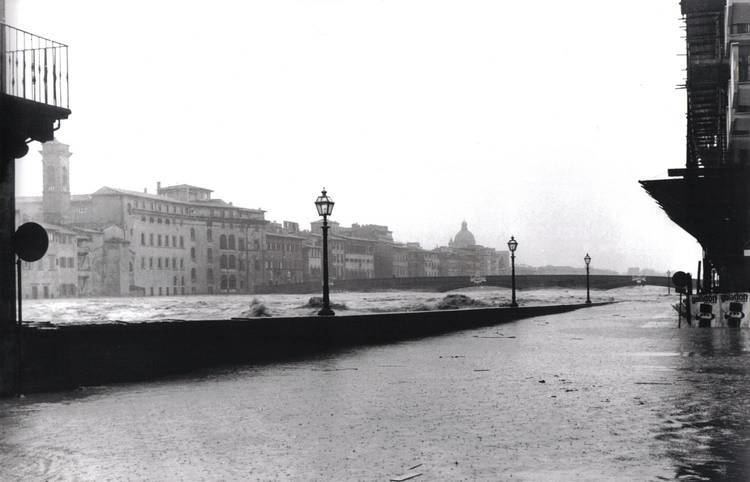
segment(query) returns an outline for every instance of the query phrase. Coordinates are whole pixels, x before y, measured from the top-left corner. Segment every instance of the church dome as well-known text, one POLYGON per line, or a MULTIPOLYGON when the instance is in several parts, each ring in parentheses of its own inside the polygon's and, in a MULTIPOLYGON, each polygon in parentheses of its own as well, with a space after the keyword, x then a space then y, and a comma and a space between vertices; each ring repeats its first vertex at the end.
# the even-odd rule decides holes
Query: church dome
POLYGON ((460 248, 467 248, 476 245, 476 242, 473 234, 467 229, 467 225, 466 221, 462 221, 461 229, 455 236, 451 247, 460 248))

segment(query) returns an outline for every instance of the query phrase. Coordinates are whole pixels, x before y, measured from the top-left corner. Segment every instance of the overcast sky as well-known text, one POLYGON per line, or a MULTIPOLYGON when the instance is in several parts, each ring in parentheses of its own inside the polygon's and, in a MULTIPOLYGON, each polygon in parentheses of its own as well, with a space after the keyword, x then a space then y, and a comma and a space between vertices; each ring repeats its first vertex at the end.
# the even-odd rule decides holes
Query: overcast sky
MULTIPOLYGON (((154 193, 156 184, 190 183, 213 189, 215 196, 242 206, 264 208, 268 220, 295 220, 305 227, 316 218, 313 200, 324 185, 336 202, 333 219, 347 226, 352 222, 387 224, 399 241, 417 241, 427 248, 447 244, 465 219, 479 244, 502 248, 512 234, 519 240, 518 262, 529 264, 581 265, 587 251, 596 267, 623 270, 631 266, 693 270, 701 251, 694 239, 672 224, 636 181, 665 177, 667 168, 684 166, 685 96, 676 86, 683 82, 684 53, 678 1, 539 0, 532 2, 456 0, 347 0, 185 1, 7 0, 8 23, 70 45, 71 116, 57 133, 58 140, 71 145, 71 190, 87 194, 105 185, 154 193)), ((18 164, 18 195, 41 193, 40 146, 35 146, 18 164)))

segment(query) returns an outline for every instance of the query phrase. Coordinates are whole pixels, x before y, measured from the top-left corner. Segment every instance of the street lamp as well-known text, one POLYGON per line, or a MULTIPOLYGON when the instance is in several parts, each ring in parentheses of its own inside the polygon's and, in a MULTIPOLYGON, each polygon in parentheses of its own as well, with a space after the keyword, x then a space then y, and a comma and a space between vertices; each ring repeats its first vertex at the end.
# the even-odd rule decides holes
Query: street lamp
POLYGON ((590 295, 590 280, 589 267, 591 260, 591 258, 588 253, 584 256, 584 260, 586 265, 586 281, 587 295, 586 304, 591 304, 590 295))
POLYGON ((512 292, 512 298, 511 307, 518 307, 516 300, 515 274, 515 252, 519 243, 517 242, 512 235, 507 244, 509 249, 511 253, 511 266, 512 270, 511 274, 512 292))
POLYGON ((315 203, 318 214, 323 217, 322 233, 323 237, 322 268, 323 266, 323 307, 318 313, 319 316, 332 316, 336 314, 330 309, 328 276, 328 259, 327 234, 329 227, 327 223, 327 216, 331 215, 334 204, 333 200, 328 196, 325 187, 322 191, 322 195, 317 197, 315 203))

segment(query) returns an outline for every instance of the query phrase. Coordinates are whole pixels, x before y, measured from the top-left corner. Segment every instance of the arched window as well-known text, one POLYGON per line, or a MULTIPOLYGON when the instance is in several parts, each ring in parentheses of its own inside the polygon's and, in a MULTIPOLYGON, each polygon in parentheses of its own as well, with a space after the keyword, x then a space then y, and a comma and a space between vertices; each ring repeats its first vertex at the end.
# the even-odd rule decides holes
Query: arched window
POLYGON ((193 268, 191 270, 191 281, 194 282, 195 282, 197 277, 196 270, 197 269, 193 268))
POLYGON ((195 230, 196 229, 192 228, 190 230, 190 237, 191 241, 195 241, 195 230))
POLYGON ((245 239, 243 238, 239 238, 238 243, 238 247, 240 251, 244 251, 245 249, 245 239))
POLYGON ((235 236, 233 235, 229 235, 228 242, 228 249, 233 250, 235 249, 235 236))
POLYGON ((236 279, 233 275, 229 277, 229 289, 232 290, 236 289, 236 279))
POLYGON ((227 239, 226 235, 222 234, 220 237, 220 249, 226 249, 227 247, 227 239))
POLYGON ((194 261, 196 257, 195 248, 193 247, 191 247, 191 259, 194 261))
POLYGON ((207 239, 208 241, 212 241, 212 231, 211 229, 207 229, 207 239))
POLYGON ((129 272, 133 272, 134 271, 133 264, 132 262, 129 262, 129 272))
POLYGON ((141 233, 141 245, 145 245, 146 244, 146 240, 145 233, 141 233))
POLYGON ((227 289, 227 278, 226 276, 222 276, 221 278, 220 289, 225 290, 227 289))
POLYGON ((220 268, 222 269, 226 269, 227 265, 227 256, 222 254, 220 258, 220 268))
POLYGON ((234 255, 230 255, 228 261, 228 268, 231 269, 236 269, 236 259, 234 255))
POLYGON ((209 283, 213 283, 214 281, 214 279, 213 270, 209 268, 208 270, 207 268, 207 282, 209 283))

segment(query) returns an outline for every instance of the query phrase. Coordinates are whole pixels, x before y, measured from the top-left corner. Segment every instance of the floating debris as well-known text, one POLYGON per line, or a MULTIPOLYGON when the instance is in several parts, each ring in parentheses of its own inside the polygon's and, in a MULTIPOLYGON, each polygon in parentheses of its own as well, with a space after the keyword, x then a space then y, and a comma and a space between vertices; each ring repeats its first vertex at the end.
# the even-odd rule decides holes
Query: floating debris
POLYGON ((246 318, 255 317, 268 317, 272 316, 266 305, 262 303, 262 301, 257 298, 253 298, 250 303, 248 310, 242 313, 242 317, 246 318))
MULTIPOLYGON (((307 304, 302 306, 301 308, 322 308, 324 305, 322 296, 313 296, 308 300, 307 304)), ((344 310, 349 308, 344 304, 335 303, 331 302, 329 304, 332 309, 344 310)))
POLYGON ((476 300, 468 296, 461 294, 448 294, 437 305, 437 309, 443 310, 448 309, 456 309, 468 307, 485 307, 490 305, 482 301, 476 300))

